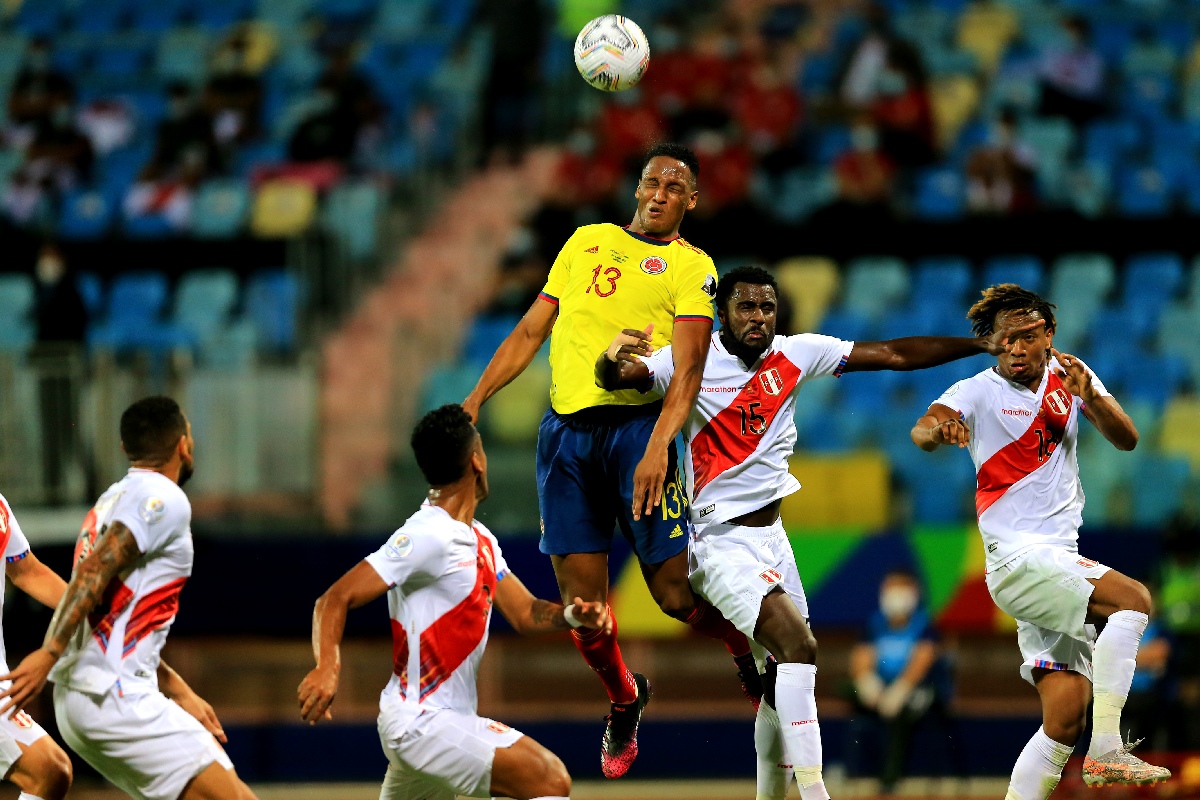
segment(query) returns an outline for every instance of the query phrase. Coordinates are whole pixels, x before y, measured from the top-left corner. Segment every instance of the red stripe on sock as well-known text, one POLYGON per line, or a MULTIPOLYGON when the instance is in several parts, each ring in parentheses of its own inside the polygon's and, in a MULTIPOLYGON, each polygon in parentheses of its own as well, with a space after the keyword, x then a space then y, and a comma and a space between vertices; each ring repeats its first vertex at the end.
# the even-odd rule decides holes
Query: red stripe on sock
POLYGON ((605 688, 612 703, 624 704, 634 702, 637 698, 637 688, 632 674, 624 663, 617 641, 617 624, 610 607, 609 612, 613 623, 611 633, 601 630, 581 629, 572 631, 573 642, 589 667, 597 674, 605 688))

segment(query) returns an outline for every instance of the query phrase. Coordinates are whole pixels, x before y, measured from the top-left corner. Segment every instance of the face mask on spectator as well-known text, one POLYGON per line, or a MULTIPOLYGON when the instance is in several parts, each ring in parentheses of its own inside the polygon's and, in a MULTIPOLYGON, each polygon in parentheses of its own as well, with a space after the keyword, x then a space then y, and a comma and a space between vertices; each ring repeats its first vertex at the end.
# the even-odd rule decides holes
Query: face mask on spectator
POLYGON ((904 586, 893 586, 882 591, 880 595, 880 608, 883 614, 889 619, 899 619, 909 617, 916 609, 919 599, 918 593, 915 588, 904 586))

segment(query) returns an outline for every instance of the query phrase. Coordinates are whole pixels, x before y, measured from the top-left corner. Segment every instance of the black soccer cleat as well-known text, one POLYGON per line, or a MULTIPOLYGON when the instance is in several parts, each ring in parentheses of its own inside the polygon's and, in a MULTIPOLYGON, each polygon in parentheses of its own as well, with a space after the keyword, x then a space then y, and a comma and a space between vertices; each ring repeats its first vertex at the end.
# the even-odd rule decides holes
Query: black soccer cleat
POLYGON ((638 754, 637 730, 643 712, 650 699, 652 691, 649 681, 641 673, 633 673, 638 692, 637 700, 627 704, 612 703, 610 714, 605 717, 607 724, 602 741, 601 764, 603 773, 606 778, 613 779, 619 778, 626 774, 638 754))

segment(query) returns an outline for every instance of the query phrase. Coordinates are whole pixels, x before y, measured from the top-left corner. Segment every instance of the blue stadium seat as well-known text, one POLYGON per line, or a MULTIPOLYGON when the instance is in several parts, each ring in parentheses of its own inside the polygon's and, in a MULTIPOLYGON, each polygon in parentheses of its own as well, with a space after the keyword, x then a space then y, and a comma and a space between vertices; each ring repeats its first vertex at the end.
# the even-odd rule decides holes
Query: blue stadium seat
POLYGON ((107 320, 119 327, 138 327, 158 320, 166 306, 169 294, 167 278, 163 273, 140 271, 123 273, 115 277, 110 288, 105 316, 107 320))
POLYGON ((1125 304, 1117 306, 1106 306, 1096 311, 1092 321, 1090 341, 1094 347, 1107 346, 1103 344, 1114 337, 1129 337, 1138 342, 1146 341, 1156 333, 1162 309, 1151 305, 1136 305, 1125 304))
POLYGON ((489 362, 498 347, 516 326, 520 319, 518 316, 501 315, 497 316, 480 316, 474 320, 463 344, 463 360, 485 365, 489 362))
POLYGON ((74 14, 73 26, 76 31, 93 35, 102 35, 116 32, 124 25, 126 10, 120 2, 91 2, 80 4, 74 14))
POLYGON ((130 16, 132 28, 147 34, 157 34, 166 33, 174 29, 183 17, 183 12, 179 4, 173 0, 140 0, 133 9, 130 16))
POLYGON ((1137 147, 1141 139, 1139 126, 1132 119, 1115 119, 1092 122, 1086 129, 1084 136, 1084 159, 1103 165, 1110 169, 1123 160, 1137 147))
POLYGON ((1054 345, 1061 351, 1078 355, 1086 343, 1093 321, 1094 312, 1101 304, 1097 301, 1088 301, 1078 302, 1071 294, 1058 294, 1050 293, 1050 301, 1055 303, 1055 298, 1070 298, 1069 301, 1060 301, 1055 312, 1056 324, 1054 334, 1054 345))
POLYGON ((26 33, 31 37, 51 38, 60 33, 63 26, 64 10, 63 5, 55 0, 45 0, 37 2, 26 2, 22 3, 13 23, 16 30, 26 33))
POLYGON ((358 182, 342 184, 331 191, 326 201, 323 216, 326 229, 337 236, 353 259, 362 259, 373 255, 376 247, 379 215, 383 205, 383 199, 378 188, 371 183, 358 182))
POLYGON ((177 231, 174 226, 164 214, 158 213, 127 215, 122 220, 121 230, 129 237, 135 239, 162 239, 176 235, 177 231))
POLYGON ((970 263, 964 258, 950 256, 948 257, 929 257, 916 260, 913 274, 912 295, 915 302, 929 301, 942 303, 947 306, 955 307, 968 296, 974 293, 974 275, 970 263))
POLYGON ((870 319, 858 312, 842 309, 835 309, 828 312, 822 319, 816 329, 817 333, 852 341, 863 341, 872 338, 873 325, 870 319))
POLYGON ((1123 295, 1127 302, 1147 301, 1164 307, 1183 285, 1184 277, 1184 267, 1182 259, 1177 253, 1163 252, 1165 253, 1145 253, 1131 256, 1126 263, 1123 285, 1123 295))
POLYGON ((104 237, 110 230, 115 212, 112 199, 100 191, 76 189, 67 193, 63 199, 58 225, 58 234, 66 239, 96 239, 104 237))
POLYGON ((1189 461, 1177 458, 1153 457, 1146 460, 1140 469, 1134 470, 1132 476, 1133 504, 1133 515, 1135 523, 1146 526, 1162 526, 1180 511, 1183 506, 1189 478, 1189 461))
POLYGON ((1100 253, 1065 254, 1055 262, 1051 278, 1049 293, 1052 300, 1056 298, 1065 302, 1069 299, 1071 305, 1087 307, 1089 311, 1102 304, 1115 284, 1115 268, 1110 256, 1100 253))
POLYGON ((220 31, 227 28, 247 17, 252 10, 248 2, 241 0, 206 0, 193 9, 195 23, 202 27, 220 31))
POLYGON ((817 130, 812 141, 812 147, 810 156, 815 163, 822 165, 832 164, 835 159, 851 147, 849 127, 838 125, 831 125, 817 130))
POLYGON ((1157 168, 1150 166, 1128 168, 1121 171, 1118 176, 1116 194, 1116 207, 1123 216, 1134 217, 1142 217, 1165 216, 1171 209, 1171 188, 1167 177, 1157 168))
POLYGON ((163 365, 162 357, 171 352, 180 349, 194 350, 196 343, 190 333, 172 324, 158 323, 147 323, 136 326, 123 325, 112 321, 105 321, 89 329, 88 336, 89 347, 111 349, 119 352, 136 351, 146 351, 156 358, 155 367, 160 369, 163 365))
POLYGON ((918 474, 906 476, 906 482, 912 502, 913 522, 920 524, 958 523, 971 513, 975 476, 971 461, 964 453, 956 452, 957 448, 951 448, 935 453, 921 453, 913 448, 919 455, 925 456, 925 464, 918 474))
POLYGON ((100 317, 104 307, 105 295, 103 283, 99 276, 92 272, 86 271, 77 272, 75 277, 76 285, 88 314, 89 318, 94 320, 100 317))
POLYGON ((1168 401, 1181 391, 1191 373, 1190 364, 1183 357, 1176 355, 1156 355, 1148 354, 1138 358, 1130 359, 1124 366, 1124 382, 1122 398, 1128 397, 1130 401, 1144 403, 1160 410, 1165 407, 1168 401))
POLYGON ((884 370, 878 371, 845 374, 838 382, 838 395, 841 406, 854 412, 861 412, 876 415, 886 410, 894 405, 894 396, 905 387, 909 373, 884 370))
POLYGON ((99 48, 95 54, 92 68, 97 73, 104 76, 113 77, 133 76, 141 73, 149 62, 149 54, 147 48, 134 45, 113 45, 99 48))
POLYGON ((470 362, 444 362, 430 370, 422 388, 420 413, 424 414, 446 404, 459 403, 474 387, 483 371, 483 365, 470 362))
POLYGON ((982 276, 982 286, 987 287, 1002 283, 1016 283, 1034 292, 1040 292, 1044 281, 1044 268, 1040 259, 1031 255, 1007 255, 992 257, 985 263, 982 276))
POLYGON ((1162 311, 1158 333, 1158 347, 1161 352, 1183 358, 1188 362, 1191 381, 1194 386, 1200 386, 1200 349, 1195 344, 1200 341, 1200 308, 1190 304, 1175 304, 1162 311))
POLYGON ((1134 41, 1134 28, 1129 23, 1122 21, 1109 20, 1100 22, 1094 25, 1092 31, 1093 45, 1109 64, 1119 63, 1126 52, 1134 41))
POLYGON ((850 262, 847 266, 843 287, 842 306, 848 310, 855 311, 876 320, 890 309, 900 307, 909 296, 911 281, 909 270, 903 261, 889 257, 861 257, 850 262))
POLYGON ((826 168, 811 169, 801 168, 786 172, 778 183, 778 188, 766 205, 779 220, 794 223, 806 218, 814 211, 834 201, 837 196, 836 180, 831 170, 826 168))
POLYGON ((418 34, 423 26, 430 4, 422 0, 382 0, 376 15, 374 30, 377 35, 387 37, 409 37, 418 34))
POLYGON ((220 179, 209 181, 203 184, 197 194, 193 209, 191 227, 193 235, 202 238, 233 238, 242 231, 249 212, 250 200, 248 188, 245 182, 237 179, 220 179))
POLYGON ((260 346, 273 352, 291 352, 298 346, 297 322, 301 298, 300 285, 293 274, 285 270, 263 270, 252 276, 246 290, 245 305, 246 315, 255 328, 260 346))
POLYGON ((177 287, 174 306, 174 320, 177 325, 193 334, 198 342, 208 342, 214 339, 227 324, 238 299, 238 279, 231 270, 223 269, 190 270, 182 276, 177 287))
POLYGON ((64 37, 56 40, 52 54, 52 63, 57 70, 69 75, 79 75, 90 70, 93 58, 94 42, 85 37, 75 35, 68 37, 64 37))
POLYGON ((155 61, 155 69, 159 78, 164 81, 176 80, 191 84, 197 84, 206 76, 209 52, 211 45, 209 34, 202 29, 187 28, 168 31, 159 41, 155 61))
POLYGON ((335 24, 361 24, 371 19, 375 13, 378 0, 319 0, 314 11, 329 22, 335 24))
POLYGON ((1200 214, 1200 164, 1191 164, 1183 176, 1181 189, 1183 205, 1186 211, 1194 215, 1200 214))
POLYGON ((1169 110, 1179 93, 1178 83, 1172 75, 1145 74, 1129 77, 1123 89, 1122 105, 1124 112, 1137 118, 1154 121, 1164 118, 1169 114, 1169 110))
POLYGON ((934 220, 954 220, 962 217, 965 209, 965 189, 963 177, 958 171, 942 168, 931 168, 918 174, 915 204, 915 212, 919 218, 934 220))
POLYGON ((0 326, 0 351, 23 353, 34 342, 35 332, 31 317, 34 309, 36 292, 33 281, 28 275, 21 273, 0 273, 0 319, 4 319, 4 324, 0 326))
POLYGON ((907 308, 886 313, 881 319, 878 325, 877 335, 879 339, 890 339, 911 336, 959 336, 966 335, 970 325, 965 318, 966 304, 960 303, 950 305, 932 304, 921 296, 914 295, 913 300, 907 308))

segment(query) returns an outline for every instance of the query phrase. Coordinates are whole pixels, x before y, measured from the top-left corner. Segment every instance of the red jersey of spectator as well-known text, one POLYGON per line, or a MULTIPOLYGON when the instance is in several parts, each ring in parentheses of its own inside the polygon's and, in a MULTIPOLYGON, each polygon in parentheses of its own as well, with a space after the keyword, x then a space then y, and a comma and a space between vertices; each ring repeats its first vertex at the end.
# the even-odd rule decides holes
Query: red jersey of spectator
POLYGON ((604 105, 599 128, 604 140, 603 149, 605 156, 621 162, 644 153, 653 143, 666 139, 666 129, 661 114, 646 102, 628 106, 615 102, 604 105))
POLYGON ((780 80, 777 72, 769 66, 763 65, 754 70, 749 81, 734 97, 731 104, 731 110, 745 137, 758 150, 772 150, 784 145, 791 139, 793 132, 801 117, 802 109, 800 99, 795 91, 780 80))

